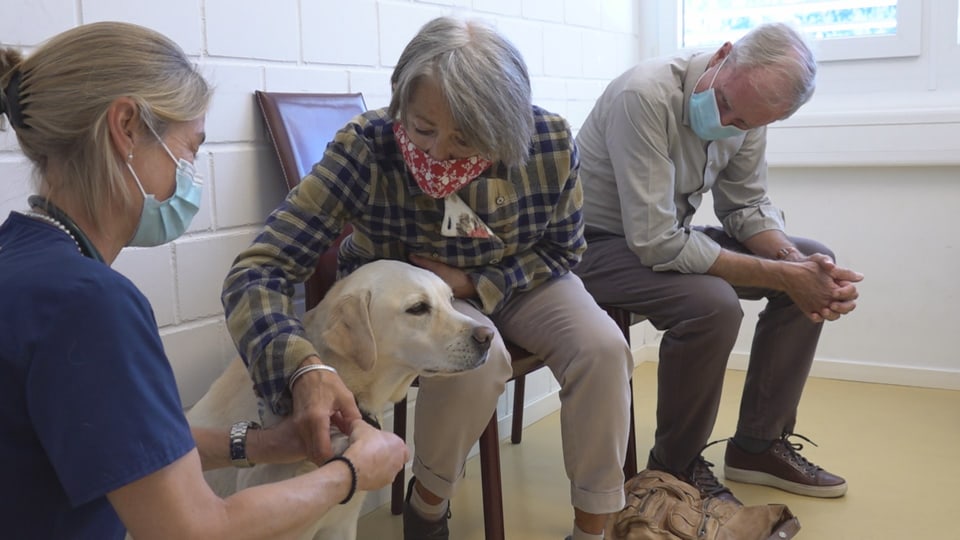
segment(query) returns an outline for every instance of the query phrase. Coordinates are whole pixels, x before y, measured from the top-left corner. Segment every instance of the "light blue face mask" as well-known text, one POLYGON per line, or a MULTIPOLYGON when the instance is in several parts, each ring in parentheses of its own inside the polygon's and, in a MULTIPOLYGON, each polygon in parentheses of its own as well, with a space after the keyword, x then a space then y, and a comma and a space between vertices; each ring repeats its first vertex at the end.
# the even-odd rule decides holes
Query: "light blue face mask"
POLYGON ((166 152, 177 165, 176 174, 176 191, 170 198, 162 202, 156 200, 155 195, 146 193, 137 175, 128 160, 127 165, 144 197, 144 203, 137 231, 128 246, 149 247, 157 246, 170 242, 183 234, 198 211, 202 193, 202 177, 196 173, 194 165, 184 159, 177 159, 152 128, 148 125, 166 152))
MULTIPOLYGON (((733 126, 722 126, 715 91, 713 87, 717 75, 728 57, 727 55, 721 62, 720 66, 716 69, 708 89, 691 95, 689 107, 691 127, 700 138, 706 140, 714 140, 726 138, 742 134, 745 131, 733 126)), ((706 72, 697 79, 696 87, 706 72)))

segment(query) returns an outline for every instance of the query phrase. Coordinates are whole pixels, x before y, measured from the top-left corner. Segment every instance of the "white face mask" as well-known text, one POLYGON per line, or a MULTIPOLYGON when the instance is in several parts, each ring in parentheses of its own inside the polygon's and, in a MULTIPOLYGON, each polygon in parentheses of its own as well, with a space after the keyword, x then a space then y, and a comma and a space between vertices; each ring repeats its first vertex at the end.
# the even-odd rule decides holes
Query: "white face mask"
POLYGON ((176 239, 184 233, 199 209, 202 189, 202 177, 196 173, 194 165, 184 159, 177 159, 152 128, 148 125, 166 152, 177 165, 176 174, 176 191, 170 198, 162 202, 157 201, 154 195, 146 193, 137 175, 128 160, 127 165, 144 197, 144 203, 138 227, 128 246, 147 247, 158 246, 176 239))
MULTIPOLYGON (((689 107, 691 127, 700 138, 706 140, 714 140, 736 136, 745 132, 734 126, 722 126, 715 92, 713 85, 720 70, 729 56, 726 56, 721 62, 714 74, 708 89, 691 95, 689 107)), ((697 79, 696 87, 706 72, 697 79)))

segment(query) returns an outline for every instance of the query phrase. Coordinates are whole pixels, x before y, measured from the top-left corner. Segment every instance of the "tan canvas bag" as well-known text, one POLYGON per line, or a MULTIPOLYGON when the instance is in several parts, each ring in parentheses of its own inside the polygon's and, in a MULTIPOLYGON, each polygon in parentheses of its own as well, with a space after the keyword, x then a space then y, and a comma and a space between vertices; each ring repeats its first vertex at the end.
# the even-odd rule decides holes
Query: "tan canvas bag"
POLYGON ((800 528, 799 522, 786 506, 781 504, 742 506, 732 501, 715 498, 702 499, 695 488, 665 472, 644 470, 625 484, 627 501, 625 508, 611 517, 612 523, 608 530, 612 532, 614 540, 786 540, 794 537, 800 528))

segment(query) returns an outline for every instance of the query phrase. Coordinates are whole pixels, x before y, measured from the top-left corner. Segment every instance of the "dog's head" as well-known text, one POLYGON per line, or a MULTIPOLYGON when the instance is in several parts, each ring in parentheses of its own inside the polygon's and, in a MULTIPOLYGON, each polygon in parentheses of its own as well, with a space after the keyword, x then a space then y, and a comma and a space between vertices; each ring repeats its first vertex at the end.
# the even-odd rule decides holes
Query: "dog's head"
POLYGON ((308 337, 319 347, 323 347, 343 358, 350 359, 363 371, 389 366, 406 367, 416 375, 425 376, 456 373, 476 368, 484 362, 494 336, 494 330, 457 311, 452 304, 453 295, 449 286, 433 272, 399 261, 379 260, 361 267, 335 285, 317 308, 308 313, 304 320, 308 337))

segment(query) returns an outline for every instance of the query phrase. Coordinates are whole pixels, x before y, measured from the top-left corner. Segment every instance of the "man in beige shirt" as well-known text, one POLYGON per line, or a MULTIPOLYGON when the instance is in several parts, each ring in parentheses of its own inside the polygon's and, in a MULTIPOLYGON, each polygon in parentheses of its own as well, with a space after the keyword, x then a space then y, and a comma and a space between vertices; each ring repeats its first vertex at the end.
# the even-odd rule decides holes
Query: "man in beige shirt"
POLYGON ((769 485, 808 496, 837 497, 846 493, 847 481, 806 460, 791 441, 802 391, 812 363, 823 321, 836 319, 854 309, 860 274, 833 264, 833 253, 819 242, 785 235, 782 214, 766 196, 766 125, 793 113, 813 95, 816 63, 804 40, 785 24, 760 25, 734 44, 727 42, 714 53, 693 53, 643 62, 611 82, 578 132, 588 248, 576 271, 597 301, 644 315, 664 334, 660 349, 656 440, 647 467, 665 470, 698 487, 704 496, 734 497, 717 479, 701 454, 714 427, 726 364, 743 319, 739 299, 767 299, 757 324, 736 432, 725 448, 725 477, 739 481, 769 485), (706 192, 712 193, 715 212, 724 228, 691 226, 693 216, 706 192))

